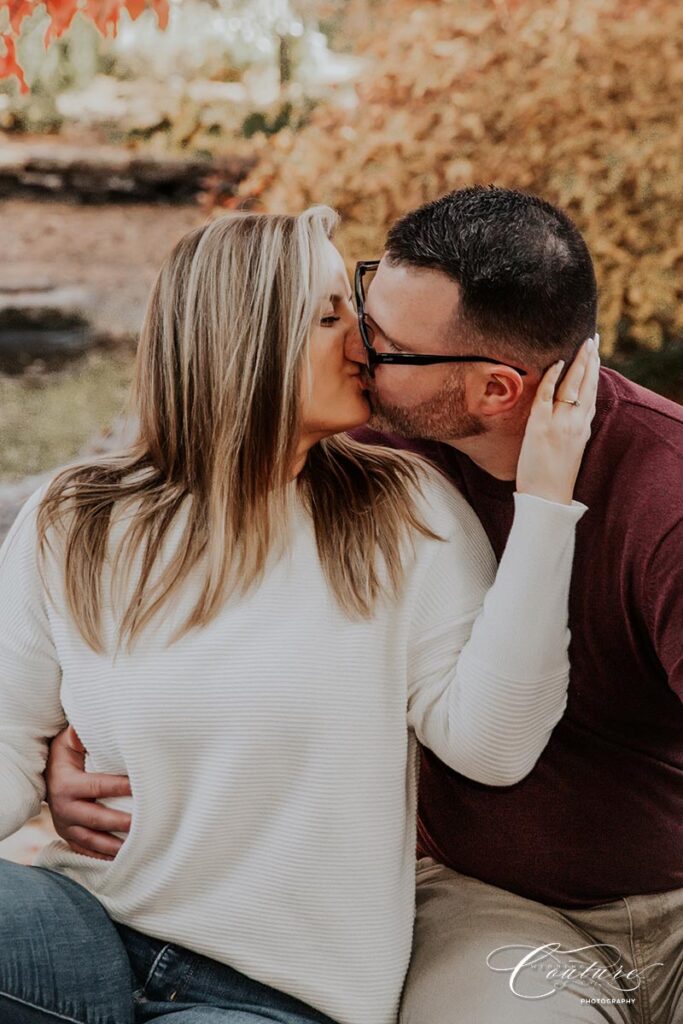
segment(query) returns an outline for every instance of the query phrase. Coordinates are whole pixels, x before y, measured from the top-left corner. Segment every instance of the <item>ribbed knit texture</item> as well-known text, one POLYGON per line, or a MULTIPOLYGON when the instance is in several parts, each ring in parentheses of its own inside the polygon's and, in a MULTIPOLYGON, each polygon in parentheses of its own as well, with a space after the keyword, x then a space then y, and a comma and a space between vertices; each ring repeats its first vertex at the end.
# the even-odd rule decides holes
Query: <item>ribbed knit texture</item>
MULTIPOLYGON (((64 611, 59 563, 51 559, 47 578, 54 605, 47 600, 37 572, 35 510, 43 488, 30 497, 0 551, 0 839, 8 836, 38 811, 44 792, 45 740, 71 721, 89 752, 87 770, 129 774, 134 796, 107 802, 132 813, 132 830, 113 863, 75 854, 60 840, 49 844, 36 863, 68 875, 94 893, 116 921, 223 962, 320 1009, 342 1024, 393 1024, 409 959, 414 911, 416 736, 456 770, 488 785, 511 785, 531 770, 565 707, 568 676, 567 600, 576 523, 586 509, 517 494, 514 527, 497 575, 494 554, 478 520, 464 498, 434 472, 424 482, 423 515, 446 542, 417 538, 399 601, 381 603, 371 621, 352 621, 340 610, 319 566, 312 525, 296 501, 289 554, 271 561, 262 584, 249 596, 229 601, 212 623, 166 648, 166 641, 193 603, 201 575, 197 570, 167 613, 146 632, 131 654, 97 656, 87 647, 64 611)), ((109 651, 114 647, 115 623, 108 603, 103 617, 109 651)))

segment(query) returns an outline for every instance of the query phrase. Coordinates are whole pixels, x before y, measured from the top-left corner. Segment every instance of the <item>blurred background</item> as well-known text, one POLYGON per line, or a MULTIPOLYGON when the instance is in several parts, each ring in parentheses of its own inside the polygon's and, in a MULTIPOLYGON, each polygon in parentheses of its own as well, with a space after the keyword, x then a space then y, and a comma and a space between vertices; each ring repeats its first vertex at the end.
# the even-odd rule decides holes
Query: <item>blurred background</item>
MULTIPOLYGON (((602 361, 659 393, 683 402, 683 7, 679 0, 144 0, 0 1, 0 540, 23 501, 50 471, 77 455, 117 446, 125 430, 125 404, 146 297, 163 257, 186 231, 236 207, 297 211, 315 202, 329 202, 344 218, 339 240, 349 263, 380 254, 388 225, 403 212, 451 189, 474 183, 491 183, 533 191, 568 210, 594 253, 599 285, 602 361)), ((28 862, 50 831, 46 814, 0 845, 0 855, 28 862)))

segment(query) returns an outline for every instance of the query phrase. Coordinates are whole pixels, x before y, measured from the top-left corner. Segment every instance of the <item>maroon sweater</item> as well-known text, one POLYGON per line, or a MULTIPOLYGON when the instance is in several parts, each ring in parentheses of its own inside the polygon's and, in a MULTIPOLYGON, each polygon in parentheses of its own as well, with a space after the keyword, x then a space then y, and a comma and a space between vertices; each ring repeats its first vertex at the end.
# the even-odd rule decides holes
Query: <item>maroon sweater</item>
MULTIPOLYGON (((623 896, 683 888, 683 408, 603 368, 592 432, 574 495, 589 507, 578 525, 570 599, 571 671, 567 710, 530 775, 514 786, 495 789, 470 780, 445 766, 430 750, 422 750, 419 797, 418 850, 467 875, 545 903, 568 907, 593 906, 623 896)), ((468 499, 480 518, 499 559, 512 522, 514 481, 497 481, 452 447, 435 442, 408 442, 364 429, 354 436, 419 451, 435 462, 468 499)))

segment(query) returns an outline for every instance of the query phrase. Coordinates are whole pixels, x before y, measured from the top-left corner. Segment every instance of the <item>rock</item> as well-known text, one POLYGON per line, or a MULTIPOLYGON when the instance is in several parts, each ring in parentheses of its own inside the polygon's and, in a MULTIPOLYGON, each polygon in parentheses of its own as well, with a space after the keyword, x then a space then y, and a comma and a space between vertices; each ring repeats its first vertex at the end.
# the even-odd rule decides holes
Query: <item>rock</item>
POLYGON ((54 287, 42 280, 34 286, 15 282, 0 288, 0 370, 6 372, 19 372, 36 359, 51 359, 79 354, 92 344, 94 337, 90 320, 93 303, 92 295, 85 289, 75 286, 54 287))

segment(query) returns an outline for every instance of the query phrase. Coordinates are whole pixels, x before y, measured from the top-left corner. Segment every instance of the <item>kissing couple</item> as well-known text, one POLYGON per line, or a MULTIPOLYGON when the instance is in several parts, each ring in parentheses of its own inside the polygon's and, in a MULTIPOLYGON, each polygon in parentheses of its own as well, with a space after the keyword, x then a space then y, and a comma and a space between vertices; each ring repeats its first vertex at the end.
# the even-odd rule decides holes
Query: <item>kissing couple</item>
POLYGON ((472 187, 452 193, 405 215, 390 229, 382 258, 359 262, 352 284, 333 240, 337 216, 325 206, 297 215, 225 214, 184 235, 160 267, 141 330, 133 394, 137 435, 123 450, 64 468, 25 502, 0 552, 0 839, 24 825, 48 795, 59 838, 29 867, 0 861, 0 1014, 6 1023, 168 1024, 473 1024, 630 1021, 680 1022, 683 1009, 683 862, 680 838, 683 698, 680 566, 683 417, 679 408, 598 365, 595 274, 585 242, 567 215, 536 196, 499 188, 472 187), (612 964, 615 949, 656 962, 629 1003, 608 1000, 600 971, 560 983, 548 997, 544 966, 508 984, 523 951, 554 943, 580 962, 612 964))

